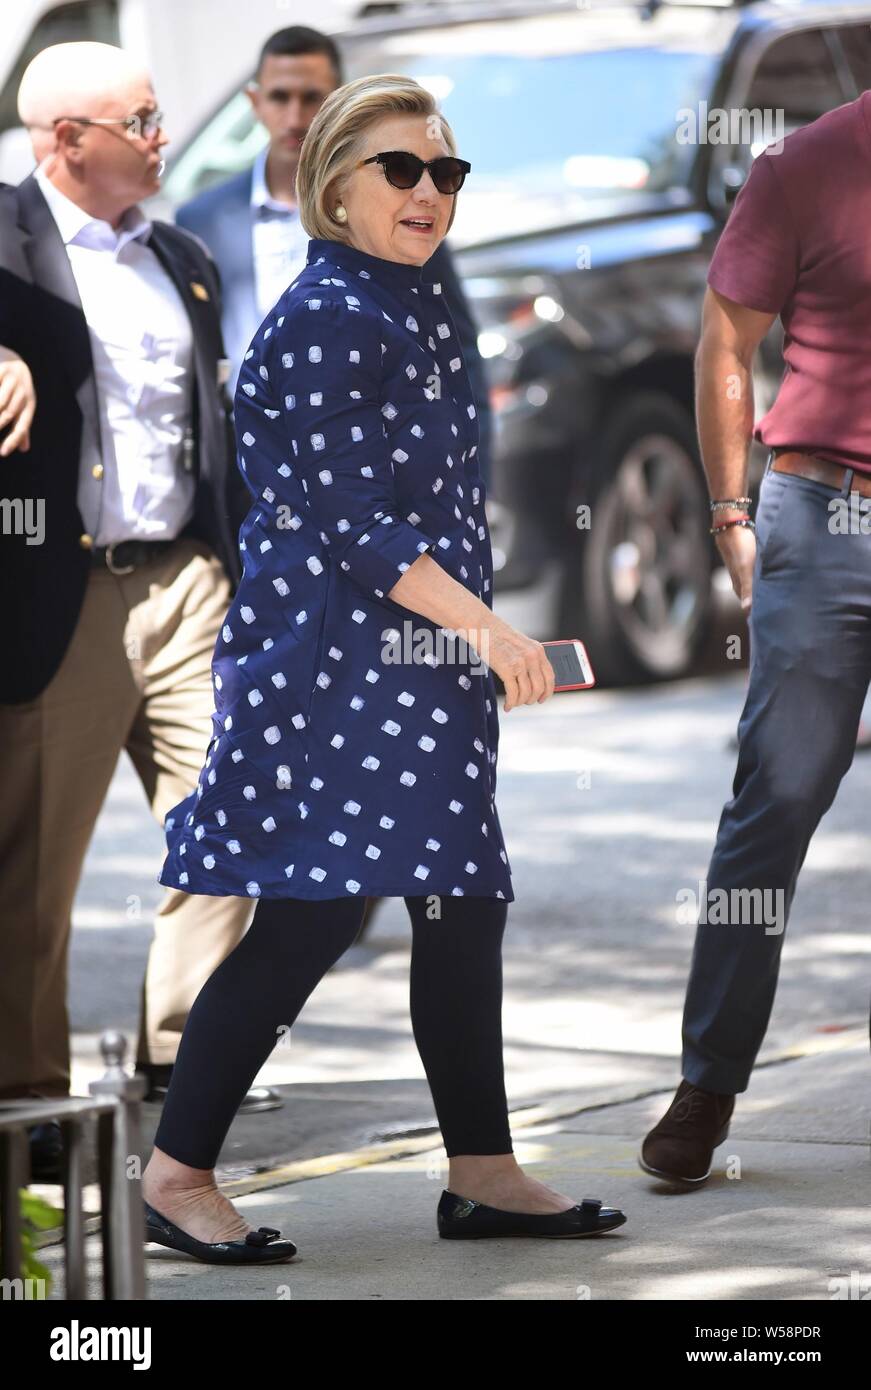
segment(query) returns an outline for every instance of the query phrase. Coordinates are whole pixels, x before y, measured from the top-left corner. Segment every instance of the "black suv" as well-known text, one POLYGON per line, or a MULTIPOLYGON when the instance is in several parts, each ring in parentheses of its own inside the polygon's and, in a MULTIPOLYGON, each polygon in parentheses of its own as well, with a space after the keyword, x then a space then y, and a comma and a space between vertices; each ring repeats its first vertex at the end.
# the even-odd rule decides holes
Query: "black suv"
MULTIPOLYGON (((871 0, 866 3, 643 4, 440 4, 436 14, 404 5, 388 20, 367 21, 339 36, 348 78, 379 71, 405 72, 435 92, 473 171, 461 195, 450 241, 479 320, 495 414, 488 510, 494 551, 496 610, 534 637, 583 637, 601 680, 621 683, 690 672, 705 634, 717 557, 708 532, 709 515, 693 417, 693 368, 707 264, 734 197, 762 147, 871 87, 871 0)), ((244 101, 235 97, 211 124, 223 133, 222 173, 230 172, 226 146, 234 140, 244 162, 258 139, 244 101)), ((757 420, 773 399, 783 369, 779 324, 757 353, 755 396, 757 420)), ((201 181, 208 126, 178 163, 175 196, 188 196, 201 181)), ((765 456, 754 445, 753 470, 757 479, 765 456)))

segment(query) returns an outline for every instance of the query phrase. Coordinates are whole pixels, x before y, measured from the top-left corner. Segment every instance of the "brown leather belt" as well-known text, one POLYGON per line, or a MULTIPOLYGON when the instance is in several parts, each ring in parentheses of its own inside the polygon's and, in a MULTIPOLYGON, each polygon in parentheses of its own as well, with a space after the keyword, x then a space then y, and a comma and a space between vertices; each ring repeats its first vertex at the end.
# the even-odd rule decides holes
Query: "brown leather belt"
MULTIPOLYGON (((839 490, 843 487, 846 470, 845 466, 802 452, 785 450, 781 452, 775 451, 776 456, 771 465, 772 470, 791 474, 811 479, 839 490)), ((871 497, 871 476, 858 470, 854 470, 850 488, 863 496, 871 497)))

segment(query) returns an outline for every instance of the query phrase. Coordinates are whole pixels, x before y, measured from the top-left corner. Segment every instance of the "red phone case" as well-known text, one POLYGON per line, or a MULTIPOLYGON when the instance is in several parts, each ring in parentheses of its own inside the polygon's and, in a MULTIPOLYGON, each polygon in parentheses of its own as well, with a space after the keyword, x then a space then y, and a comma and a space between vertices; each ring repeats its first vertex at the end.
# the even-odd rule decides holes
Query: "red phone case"
POLYGON ((593 688, 596 683, 595 674, 592 669, 592 665, 585 647, 581 639, 557 639, 541 643, 545 648, 563 645, 573 645, 577 641, 583 649, 593 678, 590 682, 585 682, 554 686, 554 693, 562 691, 593 688))

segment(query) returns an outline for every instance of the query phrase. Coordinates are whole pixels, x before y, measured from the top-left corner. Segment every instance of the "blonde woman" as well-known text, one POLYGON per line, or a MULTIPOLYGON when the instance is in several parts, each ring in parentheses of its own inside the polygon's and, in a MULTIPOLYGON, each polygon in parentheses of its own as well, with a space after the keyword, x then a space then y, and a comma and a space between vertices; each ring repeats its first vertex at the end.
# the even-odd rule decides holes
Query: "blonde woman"
POLYGON ((554 675, 541 645, 493 617, 492 562, 477 455, 476 410, 450 313, 421 271, 450 227, 468 164, 458 157, 453 135, 426 89, 398 75, 381 75, 348 83, 327 98, 306 137, 297 180, 301 220, 311 237, 306 267, 261 325, 245 359, 235 399, 239 460, 254 501, 239 535, 245 571, 214 653, 215 733, 196 790, 166 818, 168 853, 159 881, 199 894, 247 894, 258 899, 250 931, 207 982, 190 1011, 143 1185, 149 1239, 215 1263, 291 1259, 297 1247, 269 1226, 254 1232, 215 1184, 213 1168, 240 1099, 321 978, 356 938, 368 895, 404 897, 412 923, 411 1016, 451 1168, 436 1214, 441 1237, 598 1235, 624 1223, 624 1215, 593 1198, 579 1202, 523 1173, 513 1154, 503 1074, 501 944, 513 886, 495 803, 498 720, 492 667, 506 684, 505 710, 550 698, 554 675), (435 641, 445 628, 470 638, 451 655, 435 641))

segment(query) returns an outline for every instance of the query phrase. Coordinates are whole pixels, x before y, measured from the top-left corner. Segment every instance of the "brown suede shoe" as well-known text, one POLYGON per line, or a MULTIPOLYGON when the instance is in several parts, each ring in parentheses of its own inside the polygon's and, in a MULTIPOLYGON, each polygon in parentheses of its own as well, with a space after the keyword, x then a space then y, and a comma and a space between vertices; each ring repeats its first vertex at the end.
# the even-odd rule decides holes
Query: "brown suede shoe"
POLYGON ((709 1092, 682 1080, 670 1106, 663 1117, 644 1139, 639 1157, 639 1165, 645 1172, 665 1180, 693 1184, 703 1183, 709 1176, 713 1150, 727 1137, 735 1100, 735 1096, 709 1092))

